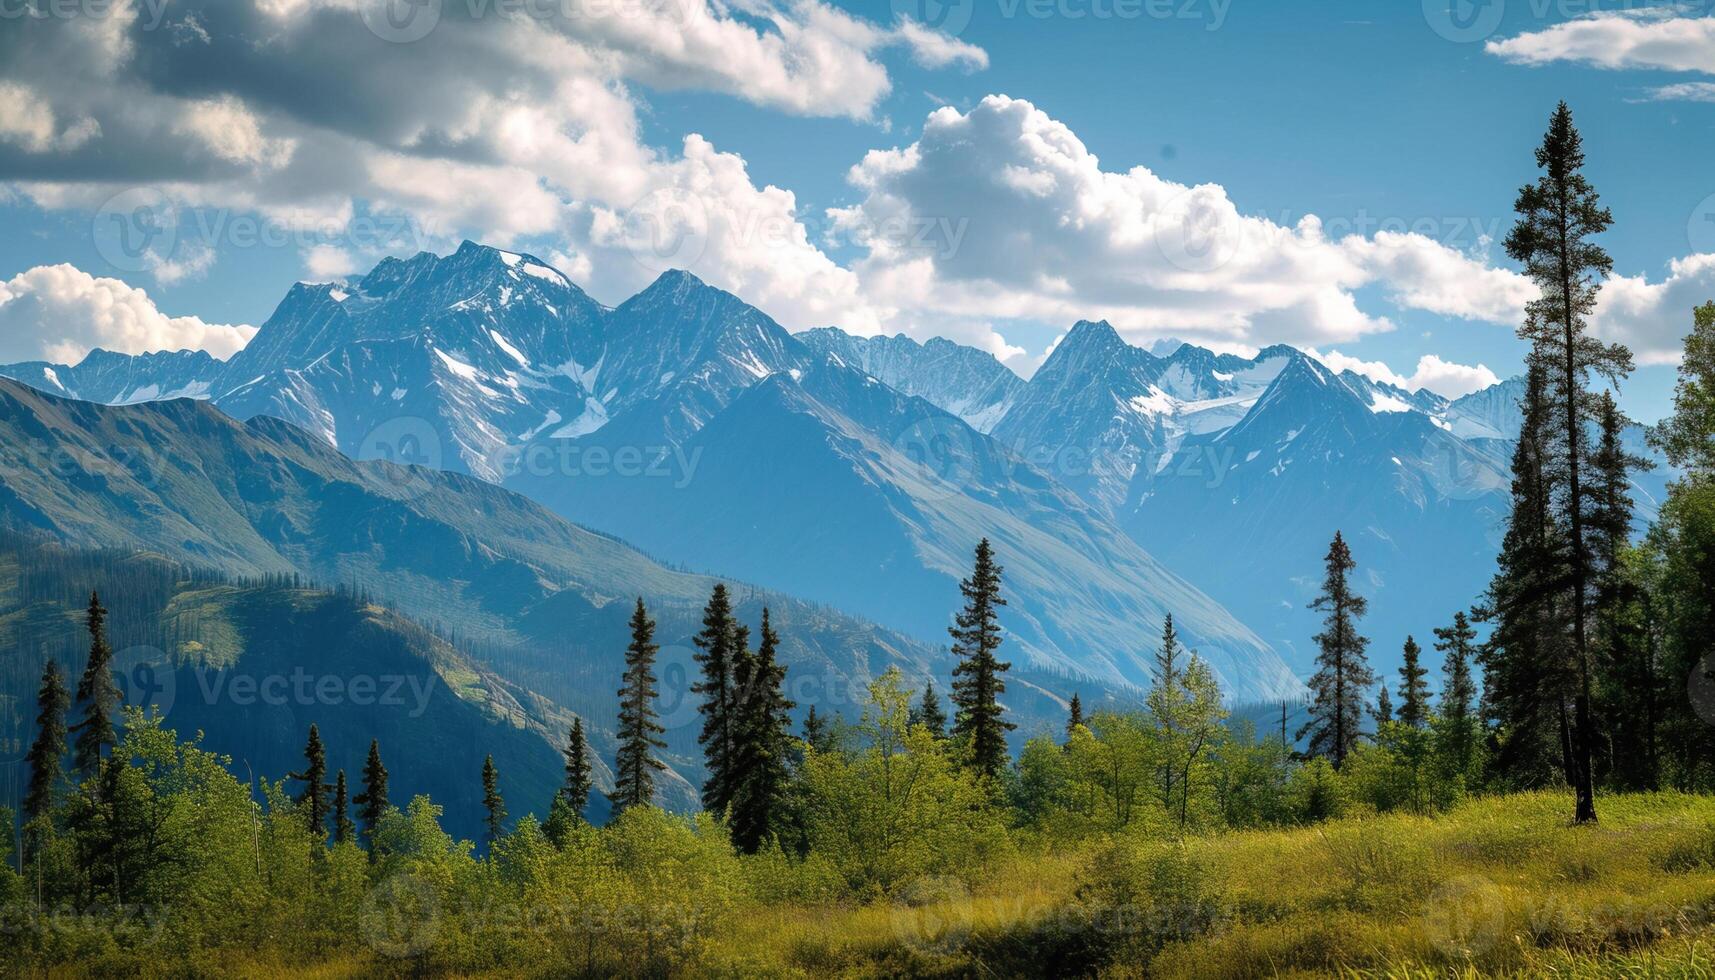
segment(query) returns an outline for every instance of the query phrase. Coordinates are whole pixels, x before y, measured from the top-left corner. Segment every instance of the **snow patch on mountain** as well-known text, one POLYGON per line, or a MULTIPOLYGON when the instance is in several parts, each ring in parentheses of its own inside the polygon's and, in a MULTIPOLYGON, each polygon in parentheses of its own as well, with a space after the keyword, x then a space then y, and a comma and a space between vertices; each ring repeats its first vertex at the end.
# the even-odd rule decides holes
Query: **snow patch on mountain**
POLYGON ((901 392, 919 397, 961 419, 978 432, 990 433, 1009 412, 1026 383, 990 354, 939 338, 922 343, 902 334, 894 336, 856 337, 832 327, 809 330, 796 337, 824 357, 836 359, 840 365, 856 368, 901 392))

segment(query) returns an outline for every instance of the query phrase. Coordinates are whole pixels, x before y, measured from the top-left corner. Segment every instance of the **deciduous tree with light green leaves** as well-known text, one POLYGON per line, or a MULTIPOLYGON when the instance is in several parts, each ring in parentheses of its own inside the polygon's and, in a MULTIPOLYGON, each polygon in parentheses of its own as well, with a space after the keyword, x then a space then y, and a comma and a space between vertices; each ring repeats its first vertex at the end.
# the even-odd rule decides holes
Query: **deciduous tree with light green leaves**
POLYGON ((1165 620, 1161 645, 1157 653, 1154 681, 1146 699, 1153 728, 1154 751, 1157 761, 1159 802, 1182 831, 1193 817, 1193 801, 1208 785, 1205 771, 1210 757, 1225 735, 1223 723, 1227 716, 1222 704, 1219 688, 1209 665, 1194 654, 1183 656, 1170 614, 1165 620))
POLYGON ((1006 846, 1004 828, 976 775, 954 763, 945 742, 910 724, 910 694, 897 668, 890 668, 869 685, 867 701, 858 731, 863 743, 853 754, 812 752, 805 765, 811 803, 808 824, 812 852, 832 863, 852 888, 890 890, 899 883, 930 874, 967 873, 1006 846))

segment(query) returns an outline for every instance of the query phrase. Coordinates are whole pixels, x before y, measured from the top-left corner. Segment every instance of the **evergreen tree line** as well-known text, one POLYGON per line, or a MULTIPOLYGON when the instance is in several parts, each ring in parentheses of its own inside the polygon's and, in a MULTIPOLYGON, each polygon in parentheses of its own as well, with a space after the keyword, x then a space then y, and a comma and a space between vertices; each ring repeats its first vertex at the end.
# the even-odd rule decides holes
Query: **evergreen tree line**
MULTIPOLYGON (((123 905, 172 877, 161 795, 151 782, 165 744, 203 764, 228 765, 159 729, 159 721, 127 708, 123 714, 154 759, 116 751, 123 696, 115 677, 107 609, 93 592, 85 610, 89 652, 74 691, 68 687, 57 663, 50 660, 41 675, 34 737, 26 761, 29 777, 23 804, 19 873, 33 876, 38 899, 123 905)), ((696 641, 702 678, 693 690, 700 695, 708 778, 702 788, 707 812, 721 819, 736 849, 747 854, 769 847, 804 855, 809 840, 804 781, 810 754, 833 751, 832 726, 811 708, 801 741, 790 732, 792 703, 783 695, 786 667, 778 661, 779 636, 765 607, 754 647, 748 629, 736 620, 726 586, 714 587, 696 641)), ((973 574, 961 587, 967 603, 951 631, 962 661, 956 668, 952 729, 931 684, 915 707, 886 722, 893 733, 932 730, 935 743, 960 744, 960 768, 987 785, 1006 770, 1005 732, 1012 728, 999 704, 1007 664, 998 661, 1001 571, 986 540, 978 546, 973 574)), ((401 815, 389 801, 388 774, 378 741, 372 740, 356 794, 344 769, 330 773, 319 727, 309 725, 303 767, 276 784, 262 784, 270 809, 285 813, 317 847, 358 847, 373 865, 388 856, 384 823, 401 815)), ((635 604, 619 699, 618 743, 610 801, 615 815, 653 805, 663 730, 656 713, 655 626, 641 598, 635 604)), ((557 847, 586 827, 586 810, 595 785, 595 761, 581 717, 573 719, 564 748, 564 781, 538 830, 557 847)), ((486 844, 492 849, 508 837, 508 812, 491 755, 480 772, 486 844)), ((898 686, 896 670, 884 681, 890 691, 898 686)))
MULTIPOLYGON (((1710 650, 1715 619, 1715 302, 1694 310, 1671 417, 1648 432, 1649 441, 1681 470, 1655 523, 1637 543, 1631 474, 1651 464, 1626 450, 1626 420, 1613 397, 1634 366, 1629 349, 1594 336, 1589 321, 1612 260, 1595 240, 1614 220, 1585 175, 1582 140, 1564 102, 1555 111, 1535 157, 1540 176, 1520 190, 1506 248, 1540 290, 1518 332, 1530 344, 1519 439, 1512 460, 1511 507, 1493 581, 1474 609, 1435 631, 1435 650, 1443 655, 1443 690, 1432 706, 1418 642, 1407 636, 1401 674, 1391 695, 1384 684, 1373 698, 1374 739, 1406 757, 1427 758, 1423 733, 1433 728, 1444 768, 1464 783, 1505 790, 1565 786, 1574 795, 1573 820, 1593 823, 1597 788, 1706 790, 1715 784, 1715 680, 1710 650), (1473 622, 1490 627, 1481 641, 1473 622)), ((1348 586, 1356 562, 1338 533, 1326 557, 1326 579, 1316 607, 1326 614, 1313 690, 1308 750, 1340 769, 1357 747, 1373 677, 1357 625, 1367 606, 1348 586)))
MULTIPOLYGON (((826 721, 810 707, 802 741, 792 738, 790 713, 797 706, 783 694, 787 669, 779 660, 779 638, 766 607, 762 611, 757 643, 752 647, 750 630, 735 617, 733 598, 724 584, 716 584, 704 609, 699 632, 693 638, 700 675, 691 692, 699 696, 700 729, 698 735, 707 774, 700 793, 704 810, 728 823, 735 846, 746 854, 785 840, 803 827, 793 772, 803 764, 802 747, 823 741, 826 721)), ((907 727, 920 727, 958 746, 963 765, 976 776, 992 783, 1008 765, 1006 733, 1015 727, 1003 715, 1004 674, 1011 666, 997 658, 1003 635, 999 623, 1002 571, 986 538, 976 548, 971 576, 960 583, 963 605, 949 630, 955 657, 952 726, 930 681, 916 706, 907 710, 907 727)), ((634 609, 619 702, 615 789, 609 798, 616 812, 654 802, 655 775, 666 767, 657 757, 665 742, 654 706, 656 695, 654 624, 641 598, 634 609)), ((567 803, 579 811, 588 792, 588 768, 573 772, 569 762, 568 777, 567 803)), ((578 726, 566 751, 571 760, 583 739, 578 726)))

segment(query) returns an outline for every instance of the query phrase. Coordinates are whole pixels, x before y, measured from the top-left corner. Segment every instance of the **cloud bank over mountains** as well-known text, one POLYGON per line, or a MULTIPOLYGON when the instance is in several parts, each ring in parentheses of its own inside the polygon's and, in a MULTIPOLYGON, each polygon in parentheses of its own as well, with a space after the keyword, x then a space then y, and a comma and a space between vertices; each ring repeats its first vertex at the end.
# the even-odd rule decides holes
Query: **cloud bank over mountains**
MULTIPOLYGON (((251 217, 297 245, 306 275, 325 280, 370 265, 383 252, 446 250, 461 238, 533 246, 597 297, 616 302, 674 266, 747 297, 793 330, 832 323, 854 333, 940 334, 985 348, 1025 374, 1044 356, 1006 339, 1009 324, 1106 318, 1136 343, 1168 335, 1238 352, 1280 342, 1323 349, 1396 329, 1400 310, 1513 327, 1532 288, 1514 272, 1491 264, 1484 241, 1462 249, 1413 231, 1338 232, 1314 215, 1280 222, 1241 208, 1219 184, 1182 185, 1142 167, 1107 168, 1069 127, 1029 101, 998 95, 929 114, 915 140, 870 152, 848 171, 852 202, 812 214, 790 189, 758 183, 742 156, 693 131, 662 147, 643 136, 649 89, 713 92, 770 112, 877 124, 900 58, 931 71, 981 71, 990 56, 979 47, 906 19, 880 24, 815 0, 666 0, 571 7, 450 1, 407 8, 435 14, 431 23, 388 20, 385 0, 118 0, 104 16, 16 20, 0 36, 0 179, 15 196, 43 208, 97 214, 139 187, 170 201, 175 215, 210 209, 251 217)), ((32 269, 6 284, 9 355, 71 360, 83 348, 203 347, 228 354, 245 331, 162 314, 142 291, 96 275, 32 269), (49 295, 68 330, 32 339, 28 326, 49 295)), ((1713 284, 1715 260, 1688 255, 1658 281, 1618 278, 1605 293, 1601 329, 1634 344, 1644 361, 1670 360, 1683 330, 1684 298, 1713 284)), ((1673 17, 1575 21, 1565 37, 1515 38, 1495 53, 1518 61, 1582 55, 1588 31, 1662 32, 1673 17)), ((144 254, 130 271, 166 285, 216 273, 223 242, 181 236, 172 251, 144 254)), ((1493 374, 1428 354, 1408 379, 1446 393, 1493 374)), ((1672 42, 1635 41, 1628 60, 1698 64, 1697 36, 1672 42)))
POLYGON ((198 347, 223 360, 242 348, 256 334, 255 326, 212 324, 193 316, 171 317, 161 312, 143 289, 135 288, 118 279, 94 277, 69 265, 39 266, 0 283, 0 363, 35 360, 74 364, 96 347, 128 354, 198 347))

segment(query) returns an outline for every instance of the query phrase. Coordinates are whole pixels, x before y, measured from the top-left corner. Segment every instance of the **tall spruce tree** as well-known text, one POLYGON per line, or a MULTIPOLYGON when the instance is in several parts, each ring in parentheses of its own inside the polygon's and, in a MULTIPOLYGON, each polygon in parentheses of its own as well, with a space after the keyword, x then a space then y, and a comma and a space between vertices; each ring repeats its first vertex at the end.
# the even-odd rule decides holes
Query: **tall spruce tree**
POLYGON ((593 785, 593 769, 589 746, 581 718, 575 718, 569 732, 567 745, 563 751, 565 780, 559 795, 579 817, 583 817, 593 785))
POLYGON ((63 761, 67 750, 67 714, 71 702, 57 663, 50 659, 44 668, 37 696, 37 732, 26 757, 30 777, 22 802, 22 815, 26 826, 52 814, 56 794, 64 777, 63 761))
POLYGON ((1440 701, 1440 713, 1450 731, 1450 745, 1456 770, 1461 773, 1469 772, 1477 746, 1474 705, 1478 691, 1471 671, 1476 652, 1476 633, 1464 611, 1458 611, 1451 626, 1435 629, 1435 649, 1443 654, 1443 686, 1440 701))
POLYGON ((318 727, 311 723, 304 752, 306 764, 302 771, 289 773, 288 778, 303 782, 305 786, 296 799, 307 826, 312 834, 319 840, 326 836, 327 817, 331 811, 329 792, 332 787, 326 781, 326 767, 325 749, 319 735, 318 727))
POLYGON ((507 816, 507 811, 498 785, 498 772, 491 755, 486 755, 481 774, 483 793, 484 821, 486 842, 490 849, 504 834, 504 823, 507 816))
POLYGON ((791 743, 789 714, 794 704, 783 695, 786 667, 778 662, 779 637, 771 625, 769 609, 763 608, 758 650, 741 658, 735 679, 742 694, 735 723, 733 794, 729 811, 733 842, 742 853, 755 853, 762 845, 779 834, 787 816, 791 743))
POLYGON ((1651 441, 1682 474, 1672 482, 1647 545, 1654 558, 1651 591, 1656 597, 1652 616, 1660 633, 1659 674, 1671 683, 1675 696, 1663 699, 1660 724, 1662 761, 1677 789, 1715 785, 1715 724, 1710 724, 1708 693, 1715 682, 1710 663, 1710 638, 1715 636, 1715 532, 1715 301, 1696 308, 1679 369, 1672 413, 1650 432, 1651 441), (1693 696, 1682 696, 1689 680, 1693 696))
POLYGON ((631 807, 651 805, 654 800, 654 774, 667 768, 653 753, 666 745, 660 736, 666 731, 657 720, 655 701, 658 691, 654 665, 659 646, 653 641, 655 624, 649 617, 642 599, 638 598, 630 623, 631 639, 625 655, 626 668, 618 695, 620 700, 618 721, 615 789, 610 798, 616 813, 631 807))
POLYGON ((825 752, 832 748, 832 740, 827 721, 817 713, 816 706, 810 705, 802 725, 801 741, 814 751, 825 752))
POLYGON ((1520 405, 1523 424, 1512 457, 1511 506, 1497 563, 1479 618, 1491 624, 1491 635, 1477 654, 1484 676, 1482 715, 1493 733, 1492 768, 1505 783, 1521 787, 1537 787, 1556 777, 1572 785, 1571 710, 1573 683, 1565 609, 1570 577, 1565 534, 1554 518, 1555 472, 1548 464, 1551 406, 1547 396, 1548 370, 1538 359, 1527 361, 1526 390, 1520 405))
POLYGON ((1309 685, 1313 693, 1309 719, 1296 735, 1301 739, 1308 735, 1308 754, 1328 758, 1335 769, 1341 768, 1358 741, 1363 711, 1363 692, 1376 682, 1365 655, 1369 640, 1358 632, 1357 622, 1367 611, 1367 600, 1353 591, 1348 578, 1357 565, 1342 535, 1337 531, 1325 559, 1325 579, 1322 592, 1310 607, 1325 614, 1323 631, 1314 638, 1319 648, 1318 668, 1309 685))
POLYGON ((1628 451, 1623 444, 1624 429, 1628 420, 1622 415, 1610 392, 1604 390, 1598 397, 1598 444, 1592 461, 1590 530, 1592 542, 1593 574, 1597 577, 1596 594, 1598 611, 1616 603, 1615 593, 1623 583, 1623 555, 1631 541, 1634 507, 1630 490, 1633 472, 1652 468, 1651 462, 1628 451))
POLYGON ((1397 712, 1397 719, 1403 724, 1418 728, 1425 726, 1429 719, 1429 691, 1426 679, 1428 671, 1420 662, 1421 649, 1413 637, 1408 635, 1402 650, 1402 665, 1399 669, 1400 679, 1399 689, 1402 700, 1397 712))
POLYGON ((334 822, 334 844, 344 844, 352 841, 355 835, 355 827, 349 813, 349 792, 346 774, 343 768, 337 771, 335 783, 333 808, 334 822))
POLYGON ((370 849, 370 861, 379 860, 376 838, 376 832, 390 805, 388 795, 388 772, 383 763, 379 751, 378 740, 372 739, 363 773, 364 791, 353 799, 359 808, 358 812, 363 840, 370 849))
POLYGON ((1077 728, 1086 724, 1080 697, 1078 693, 1074 693, 1068 704, 1068 716, 1066 726, 1066 734, 1069 738, 1077 728))
POLYGON ((1561 102, 1534 157, 1542 176, 1520 190, 1514 206, 1520 218, 1506 239, 1506 249, 1541 290, 1539 298, 1531 302, 1519 336, 1532 344, 1531 360, 1542 365, 1547 375, 1546 395, 1553 417, 1549 459, 1563 488, 1558 507, 1568 543, 1571 671, 1575 679, 1570 744, 1576 823, 1595 822, 1593 756, 1596 737, 1592 707, 1594 672, 1591 629, 1594 574, 1591 545, 1588 429, 1597 422, 1598 403, 1590 389, 1592 374, 1616 386, 1632 371, 1632 355, 1623 345, 1602 343, 1589 334, 1588 323, 1603 279, 1612 271, 1612 259, 1592 239, 1610 227, 1613 218, 1582 171, 1585 155, 1568 106, 1561 102))
POLYGON ((1651 790, 1659 785, 1658 729, 1659 725, 1657 643, 1656 606, 1645 583, 1640 580, 1632 550, 1634 510, 1631 492, 1632 472, 1649 468, 1652 463, 1627 451, 1622 440, 1626 421, 1609 391, 1599 395, 1599 434, 1592 462, 1592 511, 1590 519, 1595 586, 1596 714, 1602 729, 1600 768, 1605 770, 1607 780, 1627 790, 1651 790))
POLYGON ((1011 666, 996 657, 1003 638, 998 619, 999 609, 1007 603, 1000 593, 1003 569, 996 563, 990 542, 985 537, 977 545, 972 575, 959 584, 965 604, 949 631, 953 641, 953 653, 959 659, 954 671, 952 700, 955 706, 954 737, 968 745, 970 764, 980 775, 992 779, 998 776, 1007 763, 1006 733, 1016 726, 1005 719, 999 699, 1006 689, 1002 676, 1011 666))
MULTIPOLYGON (((1177 737, 1188 696, 1182 677, 1183 667, 1180 661, 1182 651, 1170 612, 1165 616, 1160 643, 1155 654, 1152 672, 1152 685, 1146 695, 1146 704, 1162 744, 1169 747, 1177 737)), ((1163 752, 1157 771, 1157 780, 1165 806, 1172 807, 1176 769, 1171 752, 1163 752)))
POLYGON ((698 740, 703 749, 708 775, 703 786, 702 799, 704 808, 713 814, 724 814, 731 800, 734 778, 732 761, 735 690, 734 675, 737 661, 747 654, 739 638, 739 626, 734 616, 728 591, 724 584, 716 583, 704 611, 701 631, 692 639, 698 650, 694 658, 701 665, 702 677, 691 689, 702 697, 700 709, 703 721, 698 740))
POLYGON ((947 716, 934 689, 934 682, 931 678, 926 684, 918 705, 911 709, 909 720, 910 725, 920 725, 926 728, 937 737, 946 737, 947 716))
POLYGON ((122 698, 112 670, 113 653, 106 634, 106 612, 97 594, 92 592, 87 610, 87 628, 90 638, 90 649, 87 662, 77 688, 77 702, 83 709, 82 719, 71 729, 78 734, 75 741, 74 768, 86 778, 99 770, 104 754, 116 744, 117 736, 112 719, 119 709, 122 698))
POLYGON ((1379 732, 1380 727, 1394 722, 1394 711, 1388 688, 1384 683, 1379 689, 1374 709, 1372 715, 1377 724, 1379 732))
POLYGON ((1598 627, 1601 654, 1595 708, 1606 735, 1601 744, 1597 768, 1604 781, 1626 791, 1643 792, 1659 790, 1663 774, 1661 746, 1664 705, 1673 700, 1666 692, 1670 679, 1664 674, 1661 648, 1666 637, 1664 610, 1674 607, 1661 593, 1661 583, 1667 568, 1659 530, 1640 546, 1622 548, 1617 566, 1605 575, 1598 627))

